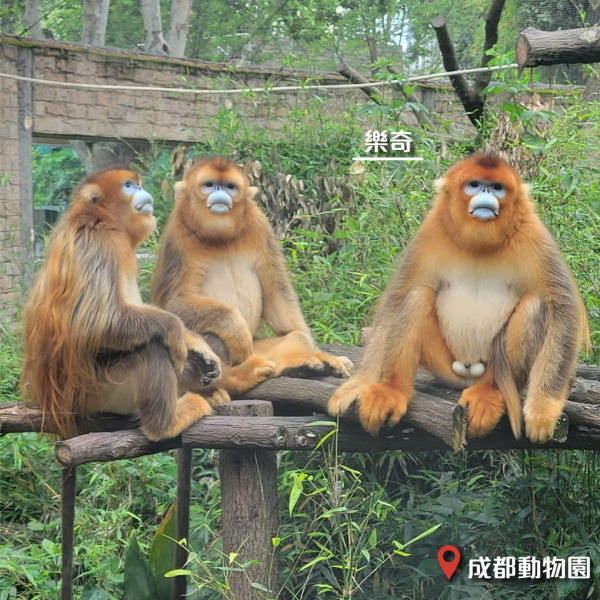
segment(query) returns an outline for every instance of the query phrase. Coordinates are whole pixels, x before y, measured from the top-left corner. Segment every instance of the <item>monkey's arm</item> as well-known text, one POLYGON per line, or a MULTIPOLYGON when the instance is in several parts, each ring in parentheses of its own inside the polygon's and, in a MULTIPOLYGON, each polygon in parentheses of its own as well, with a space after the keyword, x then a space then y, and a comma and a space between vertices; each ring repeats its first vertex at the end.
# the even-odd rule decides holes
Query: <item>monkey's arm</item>
POLYGON ((575 375, 576 361, 583 342, 587 341, 588 331, 587 318, 581 297, 575 281, 554 243, 551 239, 547 244, 540 269, 545 280, 540 290, 534 290, 521 298, 506 326, 504 334, 506 354, 518 386, 522 388, 529 378, 528 390, 523 409, 527 437, 533 442, 543 443, 552 437, 555 425, 561 413, 575 375))
POLYGON ((263 318, 279 337, 293 331, 300 331, 310 336, 309 329, 302 314, 299 302, 291 281, 283 251, 267 222, 265 226, 266 236, 265 245, 258 258, 257 271, 261 283, 263 294, 263 318))
POLYGON ((93 347, 96 351, 109 350, 127 351, 136 349, 155 339, 160 340, 168 349, 177 371, 181 373, 187 354, 183 322, 176 316, 151 305, 131 304, 124 288, 123 265, 132 258, 126 254, 130 251, 115 235, 113 239, 93 230, 83 230, 76 237, 73 255, 75 270, 81 278, 72 315, 73 331, 79 333, 79 343, 93 347))
POLYGON ((187 328, 200 335, 212 334, 218 337, 227 348, 228 362, 235 365, 243 362, 252 354, 252 335, 246 322, 239 310, 228 306, 217 300, 197 294, 187 294, 182 297, 172 299, 169 303, 168 308, 182 319, 187 328))

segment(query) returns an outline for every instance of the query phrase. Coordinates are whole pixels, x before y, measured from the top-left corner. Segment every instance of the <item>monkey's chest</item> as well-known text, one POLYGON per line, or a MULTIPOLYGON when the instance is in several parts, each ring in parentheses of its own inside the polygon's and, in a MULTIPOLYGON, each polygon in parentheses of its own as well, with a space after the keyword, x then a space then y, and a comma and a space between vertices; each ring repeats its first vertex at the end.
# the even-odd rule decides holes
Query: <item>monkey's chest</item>
POLYGON ((260 327, 263 308, 262 288, 252 260, 242 260, 238 257, 234 260, 225 260, 216 262, 210 266, 201 291, 202 295, 212 298, 239 310, 248 325, 249 329, 253 334, 260 327))
POLYGON ((497 275, 480 275, 473 273, 460 272, 447 275, 437 291, 436 305, 438 318, 442 334, 455 358, 463 363, 470 364, 489 359, 492 340, 506 322, 518 300, 518 295, 513 284, 508 278, 497 275))

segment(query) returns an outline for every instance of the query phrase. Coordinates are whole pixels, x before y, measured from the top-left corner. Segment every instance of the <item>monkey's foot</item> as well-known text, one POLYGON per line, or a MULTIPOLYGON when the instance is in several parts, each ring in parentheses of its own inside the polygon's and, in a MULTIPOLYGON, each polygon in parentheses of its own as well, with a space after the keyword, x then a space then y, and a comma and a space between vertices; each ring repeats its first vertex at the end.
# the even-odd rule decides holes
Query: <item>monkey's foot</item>
POLYGON ((283 376, 299 378, 325 377, 331 375, 338 377, 349 377, 349 372, 353 367, 353 363, 346 357, 336 357, 325 353, 318 352, 307 355, 305 354, 300 354, 285 356, 277 366, 275 377, 283 376))
POLYGON ((228 393, 223 389, 218 389, 208 395, 206 395, 206 399, 209 404, 214 408, 218 407, 219 405, 230 401, 231 399, 228 393))
POLYGON ((409 396, 390 384, 381 383, 379 384, 371 384, 365 390, 360 400, 359 413, 361 423, 364 429, 372 435, 376 436, 381 428, 387 421, 388 426, 393 426, 397 425, 408 409, 409 396))
POLYGON ((142 422, 142 430, 148 439, 152 441, 174 438, 190 425, 201 418, 212 413, 212 408, 205 398, 192 392, 188 392, 178 399, 176 405, 171 425, 166 430, 158 432, 149 428, 142 422))
POLYGON ((395 426, 406 412, 410 398, 409 396, 390 384, 370 383, 352 377, 348 382, 342 385, 331 398, 328 405, 328 411, 330 415, 337 416, 347 413, 355 402, 359 401, 359 415, 362 426, 368 432, 375 436, 386 422, 391 426, 395 426))
POLYGON ((220 361, 216 355, 211 352, 200 353, 191 349, 188 353, 188 364, 186 364, 186 371, 189 368, 199 375, 199 383, 203 386, 207 386, 212 384, 219 380, 221 376, 221 366, 220 361))
POLYGON ((272 377, 276 371, 276 367, 275 363, 258 354, 254 354, 240 365, 226 369, 220 384, 226 391, 236 394, 242 393, 254 387, 260 383, 272 377))
POLYGON ((525 425, 526 436, 532 443, 541 444, 549 441, 553 436, 555 428, 562 411, 563 402, 551 401, 544 402, 542 406, 533 408, 526 400, 523 411, 525 425))
POLYGON ((458 403, 468 408, 467 416, 468 428, 467 430, 470 437, 483 437, 492 432, 500 420, 506 409, 506 404, 503 397, 498 390, 494 389, 487 383, 482 383, 468 388, 463 391, 458 403))
POLYGON ((350 372, 353 370, 354 366, 353 362, 346 356, 335 356, 325 353, 317 353, 316 357, 320 359, 323 363, 325 365, 326 371, 329 370, 329 374, 339 378, 350 376, 350 372))

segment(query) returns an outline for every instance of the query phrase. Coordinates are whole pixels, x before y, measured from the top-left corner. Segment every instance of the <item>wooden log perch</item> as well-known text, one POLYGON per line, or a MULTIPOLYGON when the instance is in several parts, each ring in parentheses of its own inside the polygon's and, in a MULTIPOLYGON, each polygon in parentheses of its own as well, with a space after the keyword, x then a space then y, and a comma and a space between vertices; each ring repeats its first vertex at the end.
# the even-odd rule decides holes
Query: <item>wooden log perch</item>
MULTIPOLYGON (((82 435, 56 444, 56 457, 63 466, 68 467, 95 461, 101 462, 130 458, 186 446, 226 449, 234 449, 242 447, 272 449, 311 450, 332 426, 311 426, 317 420, 334 421, 326 416, 315 417, 314 413, 324 415, 330 397, 343 380, 330 377, 317 380, 280 378, 267 381, 245 394, 244 398, 272 402, 276 416, 253 418, 251 426, 241 417, 216 415, 202 419, 180 437, 158 443, 149 442, 138 428, 138 417, 96 416, 82 421, 82 435)), ((455 406, 461 392, 443 385, 421 371, 415 379, 415 397, 402 421, 396 428, 382 431, 377 438, 370 437, 355 421, 357 416, 341 419, 337 443, 340 450, 370 452, 398 449, 421 451, 457 448, 465 445, 464 433, 461 428, 461 417, 455 406)), ((600 449, 600 367, 580 365, 564 412, 570 423, 567 439, 563 444, 552 442, 545 447, 600 449)), ((41 411, 29 402, 0 404, 0 434, 41 430, 41 411)), ((505 420, 497 430, 482 440, 468 440, 468 449, 520 448, 535 447, 525 440, 515 441, 505 420)), ((344 354, 358 363, 363 349, 355 347, 322 346, 324 350, 337 354, 344 354)), ((44 431, 52 431, 52 425, 46 422, 44 431)))
POLYGON ((545 32, 531 27, 524 30, 518 37, 516 49, 516 60, 520 68, 570 63, 591 63, 600 62, 600 27, 595 27, 545 32))

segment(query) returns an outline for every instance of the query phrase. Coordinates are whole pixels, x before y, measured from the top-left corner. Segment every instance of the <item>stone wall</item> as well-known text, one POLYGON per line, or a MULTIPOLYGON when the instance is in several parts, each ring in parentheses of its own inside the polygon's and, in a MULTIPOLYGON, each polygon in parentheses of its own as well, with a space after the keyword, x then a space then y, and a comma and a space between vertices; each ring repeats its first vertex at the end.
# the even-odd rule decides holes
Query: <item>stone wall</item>
MULTIPOLYGON (((223 109, 240 111, 253 126, 280 129, 292 108, 310 105, 316 93, 324 99, 321 110, 326 114, 339 114, 356 103, 368 102, 363 92, 357 89, 275 92, 253 94, 205 95, 108 89, 104 90, 77 89, 15 81, 0 77, 0 321, 18 305, 21 289, 28 286, 33 270, 33 212, 32 143, 37 143, 78 139, 89 140, 107 140, 183 142, 205 141, 209 134, 209 119, 223 109)), ((39 41, 0 35, 0 72, 60 82, 90 83, 111 86, 151 86, 193 89, 219 89, 293 85, 298 85, 310 77, 311 83, 346 84, 346 80, 338 74, 328 73, 320 75, 247 66, 241 67, 183 59, 173 59, 107 48, 97 48, 52 41, 39 41)), ((415 96, 433 112, 454 123, 457 137, 470 135, 473 130, 447 81, 437 81, 421 85, 415 91, 415 96)), ((417 127, 411 112, 406 111, 408 128, 417 127)), ((381 88, 384 97, 390 94, 390 89, 381 88)))
MULTIPOLYGON (((0 78, 0 316, 5 308, 12 308, 18 299, 17 287, 20 271, 19 251, 20 209, 19 205, 20 191, 19 173, 18 96, 17 81, 0 78)), ((0 45, 0 72, 17 74, 17 46, 0 45)))
MULTIPOLYGON (((208 121, 223 108, 240 110, 255 126, 279 129, 292 108, 310 104, 315 93, 290 92, 249 95, 197 95, 177 93, 75 89, 23 82, 0 78, 0 321, 18 305, 22 283, 28 286, 33 263, 32 240, 33 224, 32 143, 78 139, 93 140, 123 139, 127 141, 159 140, 168 142, 205 141, 209 132, 208 121)), ((347 83, 338 74, 325 74, 316 78, 313 74, 248 67, 233 68, 229 66, 199 61, 170 59, 112 49, 101 49, 59 42, 40 42, 8 36, 0 36, 0 72, 55 81, 124 86, 148 86, 203 89, 296 85, 308 77, 325 84, 347 83)), ((345 110, 363 96, 360 90, 319 91, 319 95, 332 99, 323 105, 326 112, 345 110)))

